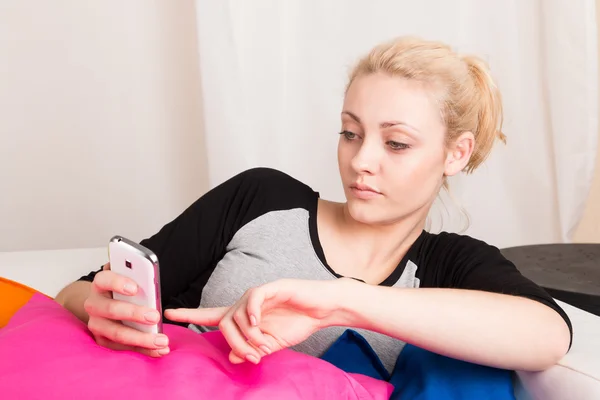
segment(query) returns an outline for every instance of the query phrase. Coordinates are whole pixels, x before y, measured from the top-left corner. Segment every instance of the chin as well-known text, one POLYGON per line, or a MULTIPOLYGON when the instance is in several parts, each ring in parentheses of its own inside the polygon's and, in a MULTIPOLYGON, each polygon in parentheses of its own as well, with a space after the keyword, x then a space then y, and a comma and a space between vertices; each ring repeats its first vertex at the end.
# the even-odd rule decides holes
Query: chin
POLYGON ((390 217, 386 218, 386 213, 383 211, 381 206, 367 202, 351 199, 347 203, 348 212, 352 219, 360 223, 371 225, 380 224, 385 224, 390 217))

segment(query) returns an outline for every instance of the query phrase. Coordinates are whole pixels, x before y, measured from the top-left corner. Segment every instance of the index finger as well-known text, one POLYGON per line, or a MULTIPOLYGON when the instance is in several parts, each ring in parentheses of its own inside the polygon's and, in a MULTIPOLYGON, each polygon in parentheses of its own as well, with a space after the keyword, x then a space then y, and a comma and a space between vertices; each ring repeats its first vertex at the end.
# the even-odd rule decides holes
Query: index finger
POLYGON ((209 308, 189 309, 185 308, 173 309, 167 309, 164 313, 166 318, 172 321, 192 323, 197 325, 210 326, 218 326, 220 322, 230 308, 228 307, 221 307, 217 308, 209 308))
POLYGON ((137 286, 135 282, 121 275, 115 273, 109 270, 103 270, 95 275, 92 287, 99 292, 111 291, 126 295, 134 295, 137 291, 137 286))

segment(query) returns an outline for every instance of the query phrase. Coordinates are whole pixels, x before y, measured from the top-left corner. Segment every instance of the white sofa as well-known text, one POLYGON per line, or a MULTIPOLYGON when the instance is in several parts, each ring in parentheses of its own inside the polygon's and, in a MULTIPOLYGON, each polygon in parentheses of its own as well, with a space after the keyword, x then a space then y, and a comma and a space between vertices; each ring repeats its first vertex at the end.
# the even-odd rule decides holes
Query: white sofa
MULTIPOLYGON (((558 365, 540 373, 519 372, 515 375, 516 381, 516 395, 519 400, 600 400, 600 318, 559 301, 571 319, 574 327, 574 338, 571 350, 558 365)), ((84 249, 0 253, 0 276, 20 282, 51 296, 55 296, 62 287, 93 269, 97 269, 107 261, 107 248, 90 248, 84 249)))

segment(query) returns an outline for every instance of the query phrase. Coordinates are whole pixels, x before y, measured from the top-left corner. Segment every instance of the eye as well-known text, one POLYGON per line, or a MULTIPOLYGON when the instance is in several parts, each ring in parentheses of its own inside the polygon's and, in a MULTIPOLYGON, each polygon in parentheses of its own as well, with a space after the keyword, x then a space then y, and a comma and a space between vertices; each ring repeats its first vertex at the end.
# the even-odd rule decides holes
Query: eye
POLYGON ((392 141, 388 141, 387 143, 392 149, 393 150, 401 150, 409 148, 410 146, 406 144, 398 142, 392 141))
POLYGON ((348 131, 343 131, 339 134, 344 135, 345 139, 349 140, 353 140, 357 138, 358 136, 358 135, 352 132, 348 131))

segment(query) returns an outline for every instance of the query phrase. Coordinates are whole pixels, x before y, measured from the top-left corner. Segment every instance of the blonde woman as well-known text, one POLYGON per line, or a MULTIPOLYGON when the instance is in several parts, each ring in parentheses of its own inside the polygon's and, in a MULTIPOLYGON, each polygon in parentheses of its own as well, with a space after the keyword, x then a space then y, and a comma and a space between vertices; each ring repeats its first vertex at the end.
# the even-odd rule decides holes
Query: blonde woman
MULTIPOLYGON (((231 348, 231 362, 256 362, 274 352, 287 347, 319 357, 348 328, 357 329, 366 338, 388 370, 392 369, 404 343, 411 343, 430 351, 479 364, 517 370, 542 370, 554 364, 568 351, 573 331, 567 316, 546 292, 520 274, 516 266, 502 256, 498 248, 472 237, 444 232, 435 234, 425 231, 426 215, 449 176, 473 171, 485 160, 497 140, 503 140, 501 97, 483 61, 457 54, 444 44, 411 38, 402 38, 376 47, 357 63, 349 79, 342 110, 337 159, 346 199, 342 204, 322 199, 313 188, 280 171, 264 168, 247 170, 212 189, 154 235, 140 243, 157 253, 161 266, 161 280, 166 322, 179 323, 201 332, 219 327, 231 348)), ((156 357, 169 354, 168 337, 138 332, 121 324, 122 319, 155 324, 159 317, 157 312, 112 300, 109 292, 134 293, 137 287, 106 267, 66 287, 56 299, 87 323, 99 344, 116 349, 133 349, 156 357)))

